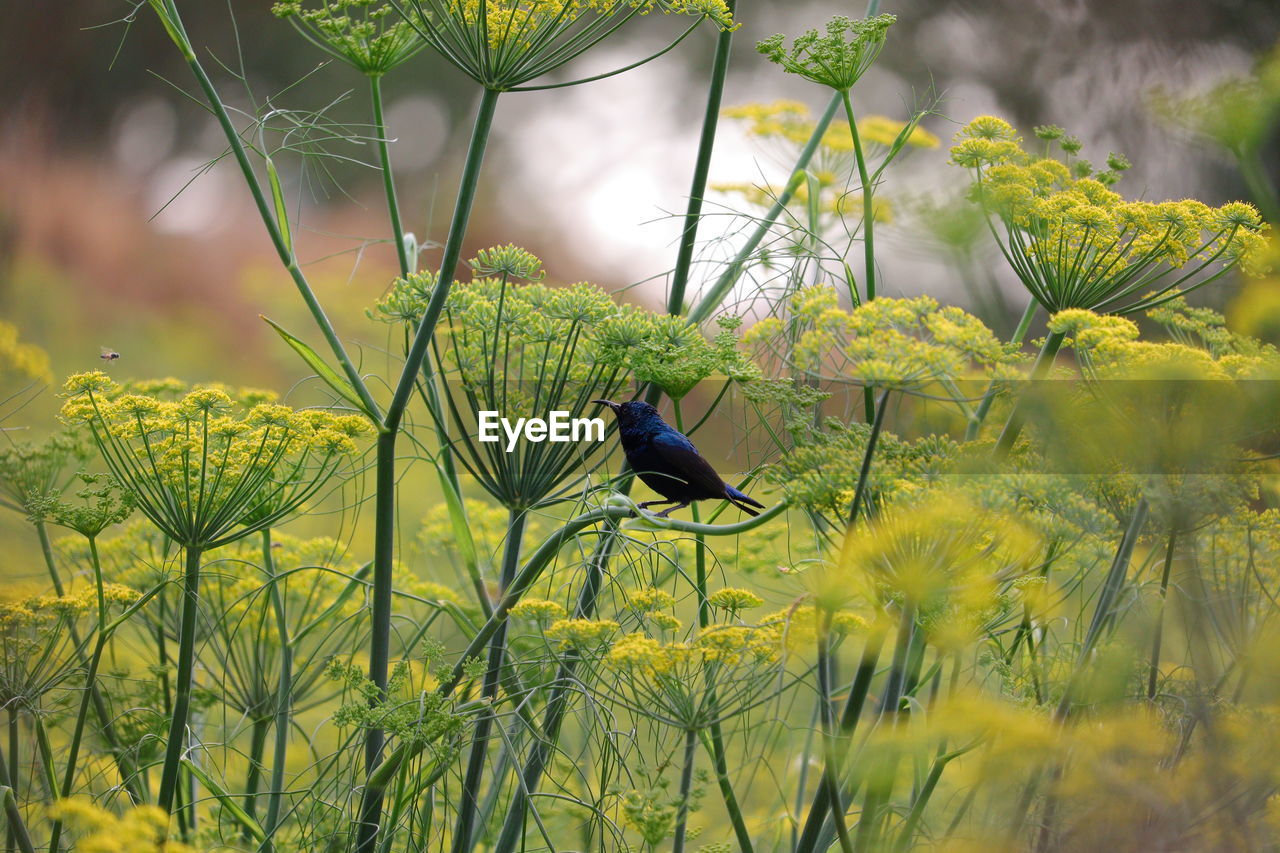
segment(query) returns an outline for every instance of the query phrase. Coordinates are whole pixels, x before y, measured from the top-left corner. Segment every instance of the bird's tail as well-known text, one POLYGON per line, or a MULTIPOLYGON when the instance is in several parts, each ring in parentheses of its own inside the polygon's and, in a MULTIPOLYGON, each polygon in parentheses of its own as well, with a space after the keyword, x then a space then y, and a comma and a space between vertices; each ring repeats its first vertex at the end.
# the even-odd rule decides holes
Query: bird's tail
POLYGON ((755 507, 761 509, 765 508, 765 505, 757 501, 730 485, 726 485, 726 496, 728 500, 744 512, 751 516, 759 516, 758 512, 749 507, 755 507))

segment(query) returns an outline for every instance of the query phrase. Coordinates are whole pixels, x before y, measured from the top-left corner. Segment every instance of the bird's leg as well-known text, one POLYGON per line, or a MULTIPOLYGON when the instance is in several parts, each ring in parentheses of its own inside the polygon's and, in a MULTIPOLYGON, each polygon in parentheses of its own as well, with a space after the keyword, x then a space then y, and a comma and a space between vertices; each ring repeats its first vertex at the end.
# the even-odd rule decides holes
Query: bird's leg
POLYGON ((636 505, 640 509, 646 509, 651 506, 675 503, 676 501, 672 499, 666 499, 662 500, 655 500, 643 502, 636 505))
POLYGON ((687 507, 690 503, 688 500, 683 502, 680 502, 675 506, 669 508, 660 513, 656 513, 656 517, 663 518, 668 517, 671 512, 687 507))

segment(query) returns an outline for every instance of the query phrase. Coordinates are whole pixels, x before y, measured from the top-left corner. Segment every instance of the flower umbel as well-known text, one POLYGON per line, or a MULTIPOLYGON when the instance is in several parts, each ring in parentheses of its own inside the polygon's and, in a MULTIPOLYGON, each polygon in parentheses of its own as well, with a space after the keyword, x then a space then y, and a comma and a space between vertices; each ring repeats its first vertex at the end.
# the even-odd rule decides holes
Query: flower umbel
POLYGON ((757 50, 771 61, 782 66, 785 72, 798 74, 814 82, 842 91, 850 89, 874 61, 883 47, 888 29, 897 19, 894 15, 884 14, 857 20, 838 15, 827 23, 825 36, 811 29, 795 39, 789 50, 784 45, 784 35, 777 34, 758 43, 757 50))

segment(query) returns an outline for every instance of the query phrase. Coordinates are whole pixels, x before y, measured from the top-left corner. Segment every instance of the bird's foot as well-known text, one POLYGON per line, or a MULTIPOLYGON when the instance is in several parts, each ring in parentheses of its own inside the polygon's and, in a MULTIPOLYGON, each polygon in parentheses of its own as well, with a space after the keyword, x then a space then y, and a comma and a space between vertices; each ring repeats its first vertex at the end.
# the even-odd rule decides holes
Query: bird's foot
POLYGON ((656 513, 655 517, 662 518, 667 518, 671 512, 688 507, 690 502, 683 502, 669 508, 660 513, 656 513))

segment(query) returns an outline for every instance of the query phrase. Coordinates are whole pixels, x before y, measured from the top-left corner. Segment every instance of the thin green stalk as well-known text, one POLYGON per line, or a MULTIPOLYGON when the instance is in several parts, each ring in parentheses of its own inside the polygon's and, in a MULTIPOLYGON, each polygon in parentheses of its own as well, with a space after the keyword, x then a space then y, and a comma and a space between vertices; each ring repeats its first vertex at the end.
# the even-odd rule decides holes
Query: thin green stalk
POLYGON ((284 788, 284 776, 288 746, 288 738, 291 719, 293 650, 287 623, 279 577, 276 573, 272 551, 271 530, 267 528, 262 531, 263 564, 271 579, 271 599, 280 641, 280 674, 277 688, 272 772, 263 827, 266 838, 260 849, 261 853, 274 853, 274 835, 280 825, 284 788))
MULTIPOLYGON (((116 733, 113 719, 98 684, 94 683, 88 686, 94 711, 98 719, 101 734, 118 767, 124 787, 135 804, 145 802, 145 786, 136 778, 137 772, 122 746, 116 733)), ((41 519, 34 522, 45 563, 56 593, 60 597, 66 594, 60 577, 46 525, 41 519)), ((73 625, 68 625, 68 631, 81 665, 88 665, 83 656, 79 633, 73 625)))
MULTIPOLYGON (((708 730, 713 764, 716 770, 718 785, 737 838, 742 853, 751 853, 754 848, 729 777, 727 769, 728 764, 720 719, 714 719, 709 723, 708 730)), ((711 623, 711 612, 707 591, 707 568, 705 536, 699 533, 694 535, 695 551, 695 580, 698 599, 698 622, 700 630, 706 630, 711 623)), ((685 432, 682 408, 679 399, 673 399, 673 409, 678 431, 685 432)), ((707 685, 708 695, 707 702, 709 707, 716 708, 718 704, 714 679, 709 676, 707 685)), ((698 506, 694 503, 691 507, 691 514, 695 524, 701 521, 698 506)))
POLYGON ((1170 528, 1159 591, 1159 595, 1147 686, 1147 698, 1150 702, 1156 697, 1164 620, 1164 613, 1177 539, 1177 525, 1170 528))
POLYGON ((33 725, 37 747, 39 751, 40 777, 48 799, 51 801, 57 798, 58 791, 52 746, 46 729, 40 716, 36 714, 33 719, 33 725))
MULTIPOLYGON (((437 280, 427 307, 408 349, 404 368, 382 421, 376 458, 375 541, 370 676, 381 692, 386 689, 389 666, 391 608, 395 535, 395 440, 406 408, 426 359, 429 346, 452 283, 479 183, 479 177, 497 103, 499 92, 485 88, 483 92, 473 128, 449 231, 437 280)), ((382 810, 382 794, 371 797, 366 790, 358 817, 356 853, 373 853, 382 810)), ((381 729, 371 728, 366 736, 365 751, 366 772, 372 774, 380 761, 386 735, 381 729)))
POLYGON ((818 633, 818 658, 817 663, 819 715, 824 749, 823 784, 828 793, 828 801, 842 853, 852 853, 852 846, 845 819, 845 807, 840 792, 840 763, 835 732, 835 722, 831 700, 832 687, 831 680, 830 639, 831 613, 824 610, 818 633))
POLYGON ((887 400, 890 392, 887 388, 881 395, 879 402, 874 408, 874 416, 866 447, 860 467, 859 475, 849 513, 847 527, 850 531, 858 519, 865 496, 865 492, 869 479, 869 473, 872 462, 887 410, 887 400))
MULTIPOLYGON (((896 753, 884 760, 886 765, 872 768, 859 818, 855 849, 860 853, 876 849, 882 809, 891 796, 897 769, 896 753)), ((912 647, 915 634, 915 606, 908 601, 902 608, 892 662, 880 709, 881 716, 891 716, 893 726, 897 726, 901 701, 907 681, 908 655, 912 647)))
POLYGON ((683 853, 685 844, 689 799, 696 755, 697 737, 697 729, 688 729, 685 734, 685 739, 679 795, 679 803, 674 832, 673 853, 683 853))
MULTIPOLYGON (((965 441, 972 441, 976 438, 995 399, 997 383, 993 380, 989 385, 966 429, 965 441)), ((1021 344, 1029 328, 1031 322, 1039 306, 1038 302, 1033 297, 1029 302, 1010 340, 1014 344, 1021 344)))
POLYGON ((852 107, 849 91, 846 89, 839 92, 846 114, 852 138, 856 163, 862 188, 863 211, 865 283, 866 290, 865 301, 875 300, 876 293, 873 224, 874 215, 873 190, 860 140, 852 107))
MULTIPOLYGON (((1042 379, 1048 373, 1063 342, 1065 335, 1059 332, 1049 332, 1031 371, 1030 378, 1032 382, 1042 379)), ((1002 458, 1008 454, 1021 431, 1024 421, 1019 405, 1016 403, 999 437, 994 451, 997 458, 1002 458)))
MULTIPOLYGON (((256 821, 256 808, 262 772, 262 764, 265 753, 267 738, 270 732, 271 717, 260 717, 253 720, 251 726, 251 740, 245 786, 245 810, 249 817, 256 821)), ((245 826, 243 840, 247 843, 252 840, 252 832, 245 826)))
POLYGON ((478 187, 481 168, 499 96, 499 91, 484 89, 473 127, 449 233, 445 244, 437 281, 409 349, 405 366, 383 420, 383 429, 396 432, 414 388, 414 384, 453 282, 454 271, 461 257, 462 247, 478 187))
MULTIPOLYGON (((22 853, 36 853, 25 824, 12 788, 7 784, 0 784, 0 797, 3 801, 4 810, 8 824, 12 828, 17 848, 22 853)), ((0 764, 4 757, 0 756, 0 764)))
MULTIPOLYGON (((375 530, 373 580, 371 596, 370 679, 381 695, 385 693, 388 683, 390 660, 392 603, 396 524, 395 487, 395 447, 397 434, 394 430, 379 433, 376 444, 375 479, 375 530)), ((358 853, 371 853, 378 828, 382 806, 381 798, 372 801, 365 797, 358 818, 358 853)), ((370 728, 366 734, 364 746, 365 770, 370 774, 381 760, 386 735, 381 728, 370 728)))
MULTIPOLYGON (((852 686, 840 719, 840 736, 847 739, 853 735, 861 718, 883 646, 884 632, 877 631, 868 637, 862 653, 852 686)), ((825 784, 819 786, 812 803, 800 839, 795 848, 796 853, 811 853, 815 850, 829 811, 834 800, 833 793, 825 784)))
POLYGON ((841 104, 840 93, 835 93, 823 114, 819 118, 809 139, 797 158, 791 177, 773 205, 765 215, 726 269, 688 315, 691 324, 699 324, 708 319, 724 300, 738 280, 749 258, 770 231, 804 179, 806 169, 841 104))
POLYGON ((180 763, 183 751, 194 677, 195 637, 199 598, 200 563, 203 551, 198 547, 187 546, 182 608, 179 619, 179 644, 174 705, 168 735, 157 803, 164 812, 172 814, 175 795, 178 787, 180 763))
POLYGON ((370 93, 374 118, 374 130, 377 140, 384 186, 393 240, 396 250, 401 276, 408 276, 411 272, 400 213, 390 160, 381 89, 381 75, 369 75, 370 93))
MULTIPOLYGON (((725 30, 718 33, 711 74, 711 78, 683 227, 667 305, 668 314, 675 315, 682 313, 709 172, 709 167, 718 125, 724 86, 732 46, 733 30, 725 30)), ((728 0, 729 14, 735 13, 736 0, 728 0)))
MULTIPOLYGON (((459 802, 459 812, 453 838, 452 853, 467 853, 471 850, 475 819, 480 803, 480 788, 487 756, 489 735, 495 716, 489 712, 481 714, 473 733, 470 753, 459 802)), ((519 561, 520 548, 527 519, 527 511, 511 508, 504 557, 500 580, 503 593, 507 592, 514 582, 519 561)), ((481 698, 492 701, 497 695, 501 671, 505 661, 506 620, 504 620, 494 634, 489 646, 488 667, 483 680, 481 698)))
MULTIPOLYGON (((62 799, 70 797, 74 786, 79 754, 91 701, 92 691, 87 688, 95 683, 98 669, 109 637, 106 605, 101 566, 95 537, 88 536, 91 560, 97 592, 97 606, 98 618, 94 648, 90 656, 85 676, 86 688, 83 692, 67 754, 64 776, 59 795, 62 799)), ((48 846, 49 853, 58 853, 63 824, 60 818, 54 821, 48 846)))
MULTIPOLYGON (((538 790, 545 769, 551 758, 568 707, 574 676, 579 659, 575 651, 569 649, 559 665, 541 729, 542 735, 533 745, 530 756, 521 771, 519 784, 494 849, 494 853, 512 853, 522 838, 531 795, 538 790)), ((604 577, 605 568, 620 538, 616 533, 609 533, 601 538, 587 566, 587 572, 575 606, 573 618, 588 619, 593 617, 604 577)))
MULTIPOLYGON (((11 788, 15 788, 20 774, 19 767, 19 736, 18 713, 16 705, 9 705, 7 718, 8 740, 8 763, 7 773, 11 788)), ((16 841, 16 827, 11 823, 6 829, 6 849, 11 853, 15 849, 16 841)))

